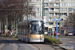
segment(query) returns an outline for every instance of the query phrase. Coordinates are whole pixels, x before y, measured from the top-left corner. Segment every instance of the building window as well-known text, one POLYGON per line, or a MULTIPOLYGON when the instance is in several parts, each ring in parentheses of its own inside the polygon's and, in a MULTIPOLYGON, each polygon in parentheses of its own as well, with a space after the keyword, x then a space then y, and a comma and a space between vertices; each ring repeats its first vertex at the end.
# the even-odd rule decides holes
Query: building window
POLYGON ((60 0, 55 0, 58 1, 60 0))
POLYGON ((55 0, 48 0, 52 2, 55 0))
POLYGON ((62 8, 59 10, 63 11, 67 11, 67 8, 62 8))
POLYGON ((41 13, 36 13, 36 16, 41 16, 41 13))
POLYGON ((31 0, 35 2, 37 1, 35 0, 31 0))
POLYGON ((66 6, 67 6, 67 3, 60 3, 60 5, 61 7, 66 6))
POLYGON ((49 16, 52 17, 54 16, 54 13, 49 13, 49 16))
POLYGON ((41 16, 41 13, 39 13, 39 16, 41 16))
POLYGON ((46 1, 50 1, 48 0, 43 0, 46 1))
POLYGON ((69 1, 67 0, 60 0, 63 1, 69 1))
POLYGON ((36 1, 40 1, 42 0, 38 0, 36 1))
POLYGON ((67 0, 60 0, 63 1, 69 1, 67 0))
POLYGON ((50 3, 49 6, 49 7, 53 7, 54 5, 54 3, 50 3))
POLYGON ((49 8, 49 11, 54 11, 54 8, 49 8))
POLYGON ((63 15, 67 16, 67 13, 60 13, 61 17, 63 15))
POLYGON ((48 11, 48 8, 44 8, 45 11, 48 11))
POLYGON ((55 8, 55 11, 59 11, 59 8, 55 8))
POLYGON ((71 1, 75 1, 75 0, 68 0, 71 1))
POLYGON ((59 16, 59 13, 55 13, 56 16, 59 16))
POLYGON ((72 8, 68 8, 69 11, 72 11, 74 9, 72 8))
MULTIPOLYGON (((68 6, 72 6, 72 8, 75 4, 75 3, 68 3, 68 6)), ((75 2, 75 1, 74 0, 74 2, 75 2)))
POLYGON ((59 3, 55 3, 55 6, 59 6, 59 3))
POLYGON ((49 13, 45 13, 45 16, 49 16, 49 13))
POLYGON ((44 3, 44 6, 48 6, 48 3, 44 3))
POLYGON ((40 11, 40 8, 37 8, 37 11, 40 11))

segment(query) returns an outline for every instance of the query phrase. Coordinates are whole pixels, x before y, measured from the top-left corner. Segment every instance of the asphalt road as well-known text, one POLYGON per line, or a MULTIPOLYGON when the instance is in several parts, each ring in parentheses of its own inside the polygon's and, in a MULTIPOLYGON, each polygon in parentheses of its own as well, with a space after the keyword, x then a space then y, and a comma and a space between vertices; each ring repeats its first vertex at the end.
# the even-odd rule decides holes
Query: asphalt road
POLYGON ((55 47, 49 44, 36 43, 27 43, 16 40, 11 39, 13 38, 8 38, 0 37, 0 42, 4 43, 3 44, 1 48, 0 46, 0 50, 55 50, 57 48, 53 48, 55 47))
POLYGON ((63 44, 63 46, 70 49, 75 50, 75 38, 69 38, 63 37, 59 37, 59 38, 63 44))
POLYGON ((1 45, 0 50, 38 50, 38 48, 32 45, 24 43, 24 42, 19 41, 7 38, 1 37, 0 38, 0 42, 2 42, 2 47, 1 45))

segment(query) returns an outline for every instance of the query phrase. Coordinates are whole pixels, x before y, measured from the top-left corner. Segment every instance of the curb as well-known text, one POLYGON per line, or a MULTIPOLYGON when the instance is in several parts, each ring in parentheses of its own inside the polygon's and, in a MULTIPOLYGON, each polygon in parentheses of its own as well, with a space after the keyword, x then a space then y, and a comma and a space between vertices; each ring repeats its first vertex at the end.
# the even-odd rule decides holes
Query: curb
POLYGON ((70 48, 66 48, 68 47, 63 46, 63 44, 61 44, 57 45, 63 49, 68 50, 73 50, 70 48))
POLYGON ((57 50, 61 49, 64 50, 73 50, 69 48, 63 46, 63 44, 54 45, 49 43, 45 43, 48 44, 49 44, 53 46, 53 48, 55 48, 57 50))

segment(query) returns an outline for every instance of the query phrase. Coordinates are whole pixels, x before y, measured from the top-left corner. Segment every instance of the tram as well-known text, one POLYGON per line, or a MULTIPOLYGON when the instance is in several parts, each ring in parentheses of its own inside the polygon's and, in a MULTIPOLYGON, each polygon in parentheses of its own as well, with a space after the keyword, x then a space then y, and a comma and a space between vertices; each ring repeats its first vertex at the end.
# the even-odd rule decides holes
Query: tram
POLYGON ((44 22, 42 20, 38 20, 34 19, 36 20, 26 20, 18 23, 18 40, 24 41, 27 42, 44 42, 44 22))

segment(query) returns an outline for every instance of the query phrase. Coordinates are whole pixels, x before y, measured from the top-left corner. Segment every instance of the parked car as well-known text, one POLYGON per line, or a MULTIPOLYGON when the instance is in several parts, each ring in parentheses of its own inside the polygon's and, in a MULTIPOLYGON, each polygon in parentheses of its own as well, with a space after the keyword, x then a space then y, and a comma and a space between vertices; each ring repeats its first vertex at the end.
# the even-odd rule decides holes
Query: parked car
POLYGON ((48 35, 48 32, 46 31, 43 33, 46 35, 48 35))
MULTIPOLYGON (((62 34, 58 32, 59 33, 57 33, 59 37, 60 35, 62 34)), ((56 37, 56 32, 54 34, 56 37)))
POLYGON ((69 32, 64 35, 66 36, 73 36, 73 33, 71 32, 69 32))

